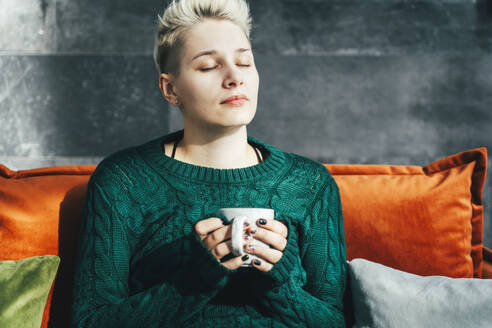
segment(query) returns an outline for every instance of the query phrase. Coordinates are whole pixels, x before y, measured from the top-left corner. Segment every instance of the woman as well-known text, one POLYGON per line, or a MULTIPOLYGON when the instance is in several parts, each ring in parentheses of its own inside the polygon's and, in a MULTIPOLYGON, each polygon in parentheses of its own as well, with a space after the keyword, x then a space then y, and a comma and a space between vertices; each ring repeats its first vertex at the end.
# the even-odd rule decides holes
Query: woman
POLYGON ((246 127, 252 120, 256 111, 259 80, 249 38, 251 25, 248 6, 244 0, 183 0, 172 2, 163 14, 156 35, 154 57, 159 73, 159 86, 165 99, 182 111, 184 122, 184 129, 108 156, 98 166, 89 181, 79 244, 73 298, 72 327, 264 327, 308 326, 313 327, 344 327, 343 302, 347 276, 346 271, 344 230, 339 191, 332 177, 322 164, 301 156, 285 152, 247 135, 246 127), (260 229, 245 227, 246 251, 261 258, 251 268, 240 267, 249 256, 234 256, 231 252, 231 226, 216 213, 222 207, 254 207, 275 209, 276 220, 259 220, 260 229), (253 237, 271 245, 250 250, 247 246, 253 237))

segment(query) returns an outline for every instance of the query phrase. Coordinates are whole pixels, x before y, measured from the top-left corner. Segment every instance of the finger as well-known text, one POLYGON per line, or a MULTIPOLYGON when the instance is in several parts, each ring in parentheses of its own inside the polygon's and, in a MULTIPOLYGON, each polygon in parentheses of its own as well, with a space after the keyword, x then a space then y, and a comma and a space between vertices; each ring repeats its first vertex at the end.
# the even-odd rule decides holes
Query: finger
MULTIPOLYGON (((224 240, 231 239, 232 235, 232 225, 228 225, 213 231, 214 232, 208 234, 203 240, 204 244, 208 247, 209 250, 215 247, 220 243, 224 241, 224 240)), ((245 230, 248 228, 245 226, 243 226, 243 230, 245 230)))
POLYGON ((225 256, 232 252, 232 242, 233 241, 230 240, 220 243, 215 247, 211 249, 211 253, 219 260, 223 258, 225 256))
POLYGON ((288 234, 288 229, 286 225, 281 221, 272 219, 261 218, 257 220, 257 225, 268 230, 275 232, 281 235, 285 238, 287 238, 288 234))
POLYGON ((223 265, 227 268, 231 270, 234 270, 238 268, 247 261, 250 257, 250 255, 246 254, 244 255, 235 257, 225 262, 221 263, 223 265))
POLYGON ((259 240, 271 246, 280 251, 283 251, 285 248, 288 240, 281 235, 275 232, 273 232, 269 230, 258 227, 253 235, 253 230, 249 230, 252 234, 253 238, 259 240))
POLYGON ((199 235, 202 240, 211 232, 215 230, 224 226, 223 221, 219 218, 214 217, 210 218, 198 221, 195 225, 195 232, 199 235))
POLYGON ((248 254, 253 254, 266 260, 269 262, 274 264, 278 262, 281 258, 283 254, 283 252, 267 247, 261 245, 257 245, 249 243, 245 245, 244 249, 248 254))
POLYGON ((259 259, 254 259, 252 262, 253 266, 259 270, 265 272, 266 272, 270 271, 273 267, 273 265, 265 260, 259 259))

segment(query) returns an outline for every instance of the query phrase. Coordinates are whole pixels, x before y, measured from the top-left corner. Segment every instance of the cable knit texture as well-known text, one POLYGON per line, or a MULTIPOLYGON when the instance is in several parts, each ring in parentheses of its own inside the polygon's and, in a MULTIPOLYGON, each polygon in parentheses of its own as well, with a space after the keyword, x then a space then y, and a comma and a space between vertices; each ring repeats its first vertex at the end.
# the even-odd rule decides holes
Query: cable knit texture
POLYGON ((192 165, 166 156, 162 150, 163 144, 183 137, 183 129, 144 144, 119 151, 105 158, 98 166, 89 180, 79 241, 73 294, 72 327, 345 327, 343 301, 347 280, 344 228, 339 191, 334 179, 322 164, 305 157, 284 152, 249 135, 248 140, 261 150, 265 161, 253 166, 236 169, 217 169, 192 165), (289 232, 282 257, 269 272, 262 272, 255 268, 226 269, 211 253, 193 231, 196 222, 211 217, 219 217, 229 223, 216 212, 223 207, 254 207, 275 209, 275 218, 287 224, 289 232))

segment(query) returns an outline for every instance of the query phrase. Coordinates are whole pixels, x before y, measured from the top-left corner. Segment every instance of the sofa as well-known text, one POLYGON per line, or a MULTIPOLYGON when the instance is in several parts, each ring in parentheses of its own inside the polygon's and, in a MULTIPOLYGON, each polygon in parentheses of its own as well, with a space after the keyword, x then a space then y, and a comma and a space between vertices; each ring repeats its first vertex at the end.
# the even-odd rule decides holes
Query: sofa
MULTIPOLYGON (((492 262, 492 250, 482 244, 484 214, 482 198, 487 166, 487 149, 482 147, 465 151, 439 159, 425 166, 377 164, 324 164, 334 177, 340 190, 344 219, 347 261, 351 265, 344 309, 348 328, 365 318, 374 322, 374 313, 379 306, 376 299, 384 292, 385 299, 398 290, 394 285, 403 287, 410 278, 429 285, 429 279, 443 279, 451 285, 461 282, 471 283, 480 290, 486 290, 492 283, 492 262), (373 285, 377 292, 371 296, 368 286, 384 275, 380 285, 373 285), (404 278, 388 288, 383 285, 398 275, 404 278), (370 277, 370 268, 374 268, 374 276, 370 277), (488 284, 478 286, 479 280, 488 284), (388 277, 380 272, 389 272, 388 277), (365 277, 370 279, 362 284, 365 277)), ((87 182, 96 165, 82 165, 47 167, 16 171, 0 164, 0 290, 6 291, 0 298, 0 327, 69 327, 75 255, 87 182)), ((368 326, 385 326, 373 323, 368 326)), ((442 285, 442 281, 430 285, 442 285)), ((397 316, 390 320, 399 321, 397 316)), ((392 308, 387 303, 384 308, 392 308)), ((415 290, 413 284, 409 290, 415 290)))

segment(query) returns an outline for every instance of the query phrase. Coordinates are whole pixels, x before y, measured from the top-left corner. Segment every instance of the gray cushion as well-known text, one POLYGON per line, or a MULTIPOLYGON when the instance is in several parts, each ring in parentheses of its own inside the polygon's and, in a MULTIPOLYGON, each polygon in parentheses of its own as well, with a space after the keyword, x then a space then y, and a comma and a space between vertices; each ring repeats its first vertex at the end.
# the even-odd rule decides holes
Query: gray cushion
POLYGON ((441 276, 420 276, 395 269, 364 259, 358 258, 347 262, 348 264, 354 310, 355 322, 354 327, 382 327, 415 328, 436 327, 434 328, 492 327, 492 280, 467 278, 452 278, 441 276))

